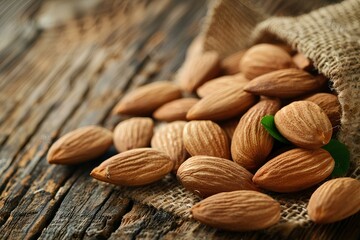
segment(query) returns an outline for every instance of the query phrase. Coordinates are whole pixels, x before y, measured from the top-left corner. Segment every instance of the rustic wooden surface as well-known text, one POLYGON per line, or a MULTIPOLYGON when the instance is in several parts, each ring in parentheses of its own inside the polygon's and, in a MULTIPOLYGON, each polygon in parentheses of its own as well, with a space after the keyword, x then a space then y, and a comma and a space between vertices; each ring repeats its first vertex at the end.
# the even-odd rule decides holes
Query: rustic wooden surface
MULTIPOLYGON (((188 238, 205 239, 211 238, 228 239, 280 239, 285 237, 280 235, 269 236, 267 232, 233 233, 214 230, 195 222, 182 220, 169 213, 145 206, 123 197, 116 187, 100 184, 89 177, 90 170, 100 162, 115 153, 110 151, 107 155, 89 164, 69 167, 49 165, 46 161, 46 154, 49 147, 56 138, 77 127, 92 124, 100 124, 112 129, 121 118, 111 114, 111 110, 125 92, 145 83, 163 79, 170 79, 183 60, 186 48, 198 31, 202 18, 206 12, 206 1, 180 1, 168 0, 146 1, 105 1, 89 12, 76 12, 77 19, 65 18, 52 25, 46 21, 47 13, 63 15, 60 8, 52 12, 46 2, 39 0, 2 0, 0 7, 0 107, 0 239, 132 239, 139 238, 158 239, 188 238)), ((313 225, 290 232, 286 237, 290 239, 357 239, 360 235, 360 213, 339 223, 321 226, 313 225)))

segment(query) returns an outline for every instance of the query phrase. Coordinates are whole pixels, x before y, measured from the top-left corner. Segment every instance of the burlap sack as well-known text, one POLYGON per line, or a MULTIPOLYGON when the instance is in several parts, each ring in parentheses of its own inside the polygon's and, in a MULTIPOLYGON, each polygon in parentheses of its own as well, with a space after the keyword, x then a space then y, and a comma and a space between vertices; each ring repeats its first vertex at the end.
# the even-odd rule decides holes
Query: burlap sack
MULTIPOLYGON (((349 176, 360 179, 360 66, 360 0, 348 0, 341 3, 324 7, 307 14, 294 17, 275 17, 262 21, 267 17, 273 14, 284 15, 292 7, 286 6, 276 12, 270 3, 265 9, 258 6, 252 6, 246 1, 223 0, 215 3, 205 24, 205 49, 218 51, 223 57, 245 47, 257 42, 283 41, 304 54, 311 59, 318 70, 330 79, 333 84, 333 88, 337 91, 342 108, 341 128, 339 132, 339 139, 349 147, 351 153, 352 167, 349 176)), ((173 176, 169 176, 162 181, 142 188, 123 188, 125 194, 138 201, 169 212, 186 219, 190 217, 189 208, 200 199, 181 187, 173 176)), ((306 206, 311 190, 306 193, 292 194, 278 194, 273 195, 282 205, 282 219, 278 225, 294 226, 303 225, 310 222, 306 210, 306 206)), ((305 11, 310 8, 315 6, 305 6, 305 11)))

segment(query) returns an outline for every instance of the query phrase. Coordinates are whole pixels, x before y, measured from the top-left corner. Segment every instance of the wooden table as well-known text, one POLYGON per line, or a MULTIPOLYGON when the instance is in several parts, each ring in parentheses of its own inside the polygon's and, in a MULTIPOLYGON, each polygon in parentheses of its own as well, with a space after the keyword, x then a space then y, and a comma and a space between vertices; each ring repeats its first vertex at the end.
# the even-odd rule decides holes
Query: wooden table
MULTIPOLYGON (((98 239, 173 238, 270 239, 268 232, 230 233, 213 229, 192 221, 185 221, 169 213, 140 204, 122 196, 119 189, 110 185, 101 185, 89 177, 90 170, 111 154, 88 164, 70 167, 49 165, 46 160, 46 154, 49 147, 56 138, 71 130, 84 125, 99 124, 111 129, 122 119, 110 112, 125 92, 151 81, 170 79, 183 60, 187 46, 199 31, 201 20, 206 12, 207 1, 177 1, 173 0, 141 1, 105 1, 88 11, 72 12, 78 19, 64 16, 70 13, 54 3, 38 0, 2 0, 0 4, 0 104, 0 239, 98 239), (56 22, 51 22, 49 17, 58 17, 56 22)), ((306 228, 296 229, 286 235, 290 239, 357 239, 360 235, 360 213, 350 218, 335 224, 320 226, 313 225, 306 228)), ((98 1, 74 1, 74 2, 91 4, 98 1)), ((280 234, 270 238, 284 238, 280 234)), ((70 6, 72 1, 62 1, 70 6)))

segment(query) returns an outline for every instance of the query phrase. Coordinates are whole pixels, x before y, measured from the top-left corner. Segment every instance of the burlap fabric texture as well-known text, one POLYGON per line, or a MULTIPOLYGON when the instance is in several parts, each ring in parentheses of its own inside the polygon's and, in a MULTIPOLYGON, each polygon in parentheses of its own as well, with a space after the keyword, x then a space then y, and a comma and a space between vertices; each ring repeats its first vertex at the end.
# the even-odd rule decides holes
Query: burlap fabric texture
MULTIPOLYGON (((251 6, 248 1, 221 0, 214 4, 205 22, 204 34, 205 38, 204 48, 208 50, 216 50, 224 57, 238 50, 259 42, 266 42, 281 41, 288 44, 311 59, 317 69, 331 80, 332 86, 337 92, 342 108, 341 128, 339 132, 339 139, 349 147, 351 154, 352 165, 349 176, 359 179, 360 175, 360 0, 350 0, 320 8, 309 13, 292 17, 271 17, 265 20, 263 19, 272 14, 276 11, 270 8, 273 4, 268 4, 268 11, 256 6, 251 6)), ((185 219, 191 218, 189 210, 192 205, 201 199, 181 187, 173 176, 169 176, 160 182, 142 188, 124 188, 124 194, 138 201, 166 211, 185 219)), ((295 226, 307 224, 309 220, 306 210, 307 202, 312 190, 296 194, 272 194, 282 205, 282 215, 281 222, 275 227, 284 226, 295 226)))

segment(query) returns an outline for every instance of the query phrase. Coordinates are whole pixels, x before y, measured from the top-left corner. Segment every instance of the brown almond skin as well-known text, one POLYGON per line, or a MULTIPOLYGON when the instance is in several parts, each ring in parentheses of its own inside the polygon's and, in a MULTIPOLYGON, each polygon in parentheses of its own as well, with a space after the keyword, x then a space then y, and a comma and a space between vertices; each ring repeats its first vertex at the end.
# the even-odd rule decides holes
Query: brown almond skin
POLYGON ((331 140, 332 132, 332 126, 330 121, 325 112, 315 103, 308 101, 295 101, 279 110, 275 115, 274 119, 276 127, 282 135, 296 146, 309 149, 317 149, 327 144, 331 140))
POLYGON ((186 189, 204 198, 221 192, 227 192, 237 190, 258 190, 253 183, 252 180, 253 175, 244 168, 229 160, 217 157, 203 156, 195 156, 186 160, 179 168, 177 174, 177 178, 186 189))
POLYGON ((170 122, 180 120, 186 120, 186 115, 190 108, 194 105, 200 100, 196 98, 182 98, 167 103, 162 106, 156 110, 153 114, 153 117, 158 120, 170 122))
POLYGON ((308 71, 312 69, 313 67, 312 63, 305 55, 301 53, 297 53, 292 57, 293 61, 298 68, 303 70, 308 71))
POLYGON ((230 147, 228 139, 225 133, 218 124, 211 121, 203 121, 192 121, 187 123, 184 128, 183 133, 183 141, 186 149, 191 156, 200 155, 204 155, 230 159, 230 147))
POLYGON ((220 89, 226 88, 230 86, 234 86, 235 84, 240 86, 245 87, 249 80, 245 78, 243 74, 241 73, 239 74, 228 76, 224 76, 217 78, 211 80, 205 83, 197 89, 197 95, 202 98, 204 97, 212 94, 220 89))
POLYGON ((214 51, 207 51, 209 52, 204 52, 196 54, 190 55, 192 56, 187 57, 185 61, 177 73, 176 80, 179 84, 182 90, 189 92, 193 92, 200 86, 207 81, 216 77, 219 75, 221 69, 220 66, 220 59, 218 53, 214 51))
POLYGON ((254 183, 264 189, 276 192, 296 192, 310 187, 324 180, 332 173, 335 162, 329 153, 322 149, 312 150, 297 148, 281 154, 265 163, 260 169, 258 169, 253 178, 254 183))
POLYGON ((240 62, 240 69, 242 73, 244 73, 245 77, 250 80, 267 73, 281 69, 292 68, 290 67, 295 67, 291 57, 285 50, 278 46, 270 44, 258 44, 248 49, 243 56, 240 62))
POLYGON ((109 149, 113 142, 112 132, 104 128, 97 126, 86 126, 72 131, 66 134, 57 140, 50 148, 47 155, 47 159, 50 164, 60 164, 69 165, 76 164, 88 161, 93 159, 103 154, 109 149))
POLYGON ((352 178, 345 177, 330 180, 321 185, 312 195, 309 201, 307 209, 310 219, 316 223, 330 223, 342 220, 360 211, 360 181, 352 178))
POLYGON ((212 120, 214 121, 225 120, 242 114, 253 105, 257 102, 257 98, 253 95, 243 91, 243 86, 239 86, 234 84, 231 86, 225 87, 217 91, 210 95, 204 97, 189 110, 186 116, 188 120, 212 120))
POLYGON ((169 173, 173 167, 173 162, 167 154, 150 148, 139 148, 120 153, 110 158, 103 162, 90 173, 92 177, 100 181, 106 182, 118 185, 129 186, 142 186, 159 180, 169 173))
POLYGON ((274 71, 255 78, 247 84, 244 88, 244 90, 250 93, 257 95, 262 95, 272 97, 284 98, 284 99, 297 97, 317 90, 321 88, 324 85, 325 81, 321 79, 314 77, 308 73, 300 69, 292 68, 274 71))
POLYGON ((222 72, 226 75, 233 75, 240 72, 240 69, 239 64, 242 58, 246 51, 247 50, 243 50, 236 52, 228 56, 221 61, 221 66, 222 72))
POLYGON ((234 161, 240 165, 251 171, 256 169, 262 165, 271 151, 273 146, 274 140, 272 136, 268 133, 261 123, 261 119, 266 115, 273 115, 281 108, 281 103, 279 99, 265 99, 262 100, 251 108, 242 116, 234 134, 231 145, 231 154, 234 161))
POLYGON ((134 117, 121 122, 115 127, 113 137, 115 148, 120 152, 130 150, 135 148, 139 148, 148 147, 150 143, 153 133, 154 124, 152 119, 147 117, 134 117))
POLYGON ((180 165, 187 159, 188 155, 183 142, 183 130, 186 124, 186 121, 176 121, 165 125, 159 128, 155 133, 151 141, 152 148, 156 149, 165 153, 168 154, 174 163, 173 172, 176 173, 180 165))
POLYGON ((159 81, 161 82, 156 82, 142 86, 132 91, 125 95, 115 107, 114 112, 118 114, 123 114, 144 116, 149 115, 155 110, 164 104, 173 100, 180 98, 182 96, 180 88, 174 84, 170 82, 164 81, 159 81))
POLYGON ((315 103, 325 112, 334 128, 340 124, 341 111, 341 107, 339 102, 337 96, 329 93, 317 93, 303 99, 303 100, 308 101, 314 102, 315 103))
POLYGON ((230 143, 232 139, 235 131, 240 119, 238 118, 233 118, 220 123, 220 126, 226 134, 228 137, 230 143))
POLYGON ((275 200, 269 196, 255 191, 239 190, 241 191, 237 191, 220 193, 212 196, 201 201, 192 207, 191 211, 193 218, 203 223, 216 228, 232 231, 249 231, 265 229, 279 222, 280 218, 280 204, 275 200))

